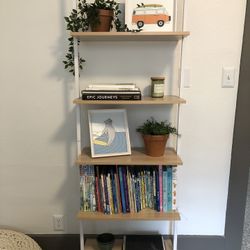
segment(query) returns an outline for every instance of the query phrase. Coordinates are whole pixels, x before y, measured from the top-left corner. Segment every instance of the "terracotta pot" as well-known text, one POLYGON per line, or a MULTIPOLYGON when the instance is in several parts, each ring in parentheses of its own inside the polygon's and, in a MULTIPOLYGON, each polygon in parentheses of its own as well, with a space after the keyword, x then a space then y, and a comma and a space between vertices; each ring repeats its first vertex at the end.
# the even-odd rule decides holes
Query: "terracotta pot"
POLYGON ((145 143, 146 154, 150 156, 156 157, 163 156, 164 154, 165 149, 167 141, 169 137, 169 135, 143 135, 144 145, 145 143))
POLYGON ((113 16, 114 15, 113 10, 108 10, 100 9, 98 10, 99 14, 99 17, 100 23, 93 26, 91 24, 91 30, 94 32, 109 32, 111 27, 111 24, 113 16))

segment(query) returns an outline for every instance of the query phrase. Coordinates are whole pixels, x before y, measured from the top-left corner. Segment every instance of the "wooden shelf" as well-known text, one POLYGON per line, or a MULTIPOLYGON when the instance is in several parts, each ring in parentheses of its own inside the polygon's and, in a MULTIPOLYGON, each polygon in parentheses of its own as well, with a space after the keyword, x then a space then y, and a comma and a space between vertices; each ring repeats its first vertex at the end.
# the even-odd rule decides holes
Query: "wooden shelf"
POLYGON ((75 104, 82 105, 97 104, 106 105, 110 104, 115 105, 157 105, 179 104, 183 104, 187 101, 177 96, 165 96, 162 98, 142 97, 142 100, 118 100, 120 101, 112 100, 83 100, 79 98, 76 99, 72 102, 75 104))
POLYGON ((182 32, 71 32, 71 36, 76 38, 82 41, 177 41, 189 35, 190 33, 186 31, 182 32))
POLYGON ((165 213, 156 211, 151 209, 144 209, 138 213, 126 213, 112 214, 112 215, 99 212, 82 212, 82 211, 78 213, 77 218, 80 220, 106 220, 111 221, 109 220, 117 221, 121 221, 125 220, 125 221, 129 220, 150 221, 156 221, 160 220, 160 221, 164 220, 169 221, 176 221, 180 220, 180 216, 179 212, 174 211, 165 213))
MULTIPOLYGON (((84 248, 86 250, 100 250, 100 249, 97 243, 96 239, 91 239, 93 238, 89 239, 90 238, 86 239, 86 242, 84 248)), ((124 239, 115 239, 112 249, 113 250, 122 250, 123 240, 124 239)))
POLYGON ((93 158, 91 157, 90 148, 86 148, 82 150, 82 154, 81 154, 76 161, 77 166, 78 165, 172 165, 176 166, 178 165, 182 165, 182 162, 180 158, 177 154, 174 149, 170 148, 166 148, 166 150, 164 156, 158 157, 152 157, 145 154, 144 148, 136 148, 132 149, 132 155, 120 156, 107 157, 93 158))

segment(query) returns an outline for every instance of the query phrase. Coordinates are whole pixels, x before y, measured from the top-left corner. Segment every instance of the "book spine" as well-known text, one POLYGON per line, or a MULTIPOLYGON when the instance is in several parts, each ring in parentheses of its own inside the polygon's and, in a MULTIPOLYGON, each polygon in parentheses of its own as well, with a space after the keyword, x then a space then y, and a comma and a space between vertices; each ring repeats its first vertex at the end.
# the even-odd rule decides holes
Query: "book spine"
POLYGON ((167 170, 167 209, 168 211, 172 211, 172 167, 168 167, 167 170))
POLYGON ((80 176, 80 208, 83 212, 84 211, 84 207, 85 193, 84 184, 85 186, 84 181, 84 176, 80 176))
POLYGON ((126 212, 129 213, 130 211, 129 197, 128 190, 128 185, 126 175, 126 171, 125 167, 122 168, 123 178, 123 182, 125 190, 125 196, 126 212))
POLYGON ((133 89, 136 88, 136 84, 132 83, 116 83, 112 84, 92 84, 88 85, 88 88, 91 89, 95 88, 99 89, 114 88, 116 89, 125 88, 133 89))
POLYGON ((92 93, 94 94, 82 94, 82 100, 141 100, 141 94, 98 94, 92 93))
POLYGON ((125 213, 126 213, 126 209, 125 194, 125 190, 123 182, 123 178, 122 167, 119 167, 119 172, 120 188, 121 199, 122 207, 122 212, 125 213))
POLYGON ((127 175, 128 191, 129 198, 130 212, 133 213, 134 211, 133 197, 132 190, 131 175, 131 174, 128 167, 127 168, 127 175))
POLYGON ((176 167, 172 167, 172 210, 176 210, 177 208, 177 199, 176 195, 177 197, 176 191, 177 193, 177 169, 176 167))
POLYGON ((146 207, 145 202, 145 187, 144 176, 144 172, 142 169, 140 173, 141 175, 141 186, 142 200, 142 208, 144 209, 146 207))
MULTIPOLYGON (((97 209, 97 198, 95 188, 95 175, 93 170, 93 175, 91 177, 91 181, 92 179, 91 184, 91 191, 92 195, 91 199, 92 197, 91 204, 92 202, 91 211, 95 212, 97 209)), ((93 169, 94 171, 94 166, 93 169)))
POLYGON ((163 209, 163 197, 162 190, 163 192, 162 187, 162 165, 159 165, 159 209, 162 213, 163 209))
POLYGON ((111 187, 112 191, 113 203, 113 207, 114 213, 116 213, 117 215, 118 211, 117 200, 116 189, 116 185, 114 171, 112 166, 111 171, 111 187))
POLYGON ((155 210, 158 211, 160 211, 160 197, 159 182, 159 172, 160 171, 156 170, 156 176, 155 174, 156 178, 156 206, 155 210))
POLYGON ((118 209, 118 213, 121 213, 122 211, 121 195, 119 179, 118 168, 116 164, 115 174, 116 186, 117 201, 118 209))
POLYGON ((167 196, 168 198, 167 191, 167 168, 165 165, 163 168, 163 212, 167 212, 167 196))
POLYGON ((136 180, 135 184, 136 183, 135 187, 136 189, 136 202, 137 212, 141 211, 141 207, 140 196, 140 186, 139 181, 140 183, 139 179, 138 174, 137 172, 136 180))
POLYGON ((109 206, 110 210, 110 214, 113 214, 114 212, 114 208, 113 197, 111 183, 111 178, 110 173, 108 173, 107 178, 107 184, 108 194, 109 206))
POLYGON ((108 182, 107 177, 109 176, 105 175, 104 176, 104 190, 105 194, 106 206, 107 214, 110 214, 110 203, 108 191, 108 182))
POLYGON ((103 211, 106 215, 107 211, 106 200, 106 195, 104 183, 104 176, 102 172, 101 177, 101 184, 102 188, 103 200, 103 211))
POLYGON ((132 178, 132 185, 131 183, 132 187, 133 202, 134 210, 135 212, 139 212, 137 210, 136 193, 136 184, 134 172, 132 174, 131 180, 132 178))
POLYGON ((153 171, 153 178, 152 176, 153 184, 153 203, 152 206, 153 204, 152 208, 156 210, 156 179, 155 168, 153 171))

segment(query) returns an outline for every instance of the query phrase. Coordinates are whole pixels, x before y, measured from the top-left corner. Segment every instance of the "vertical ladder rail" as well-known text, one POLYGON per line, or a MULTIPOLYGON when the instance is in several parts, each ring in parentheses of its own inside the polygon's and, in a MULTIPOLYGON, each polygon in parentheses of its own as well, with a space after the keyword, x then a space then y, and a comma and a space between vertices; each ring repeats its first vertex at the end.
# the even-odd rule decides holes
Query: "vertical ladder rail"
MULTIPOLYGON (((78 42, 76 38, 74 38, 74 56, 75 74, 75 98, 79 98, 80 94, 79 71, 79 57, 78 46, 78 42)), ((76 130, 77 148, 77 154, 78 156, 81 152, 81 135, 80 116, 80 105, 77 105, 76 110, 76 130)))
POLYGON ((80 224, 80 250, 84 250, 84 231, 83 222, 81 219, 80 224))
MULTIPOLYGON (((78 42, 77 38, 73 38, 74 50, 74 63, 75 77, 74 94, 75 98, 79 98, 80 94, 80 84, 79 65, 79 53, 78 42)), ((77 150, 77 154, 78 156, 81 152, 81 134, 80 115, 80 105, 77 105, 76 110, 76 134, 77 150)), ((81 219, 80 224, 80 250, 84 250, 84 233, 83 222, 81 219)), ((73 9, 76 9, 77 11, 77 0, 73 0, 73 9)))
POLYGON ((177 221, 174 221, 172 225, 173 229, 173 250, 177 250, 177 221))
MULTIPOLYGON (((77 38, 75 38, 73 39, 74 43, 74 60, 75 78, 75 87, 74 85, 75 94, 74 92, 75 98, 79 98, 80 94, 80 85, 79 66, 79 53, 78 42, 77 38)), ((80 107, 81 106, 77 105, 76 112, 76 123, 77 149, 77 154, 78 156, 81 152, 81 135, 80 116, 80 107)), ((73 8, 76 9, 77 9, 77 0, 73 0, 73 8)))

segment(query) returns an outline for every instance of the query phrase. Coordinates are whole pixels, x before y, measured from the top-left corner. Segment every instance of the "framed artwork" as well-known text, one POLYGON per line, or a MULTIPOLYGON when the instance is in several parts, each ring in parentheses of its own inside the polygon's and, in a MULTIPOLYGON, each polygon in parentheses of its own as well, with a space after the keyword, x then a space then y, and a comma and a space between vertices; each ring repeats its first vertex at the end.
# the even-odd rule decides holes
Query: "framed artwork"
POLYGON ((141 28, 143 33, 143 31, 147 32, 174 31, 175 9, 175 0, 143 0, 145 1, 137 0, 126 0, 125 5, 125 22, 130 29, 136 29, 141 28))
POLYGON ((128 127, 126 109, 101 109, 99 110, 88 110, 89 128, 90 133, 91 155, 93 157, 103 157, 123 155, 131 155, 131 150, 128 127))

